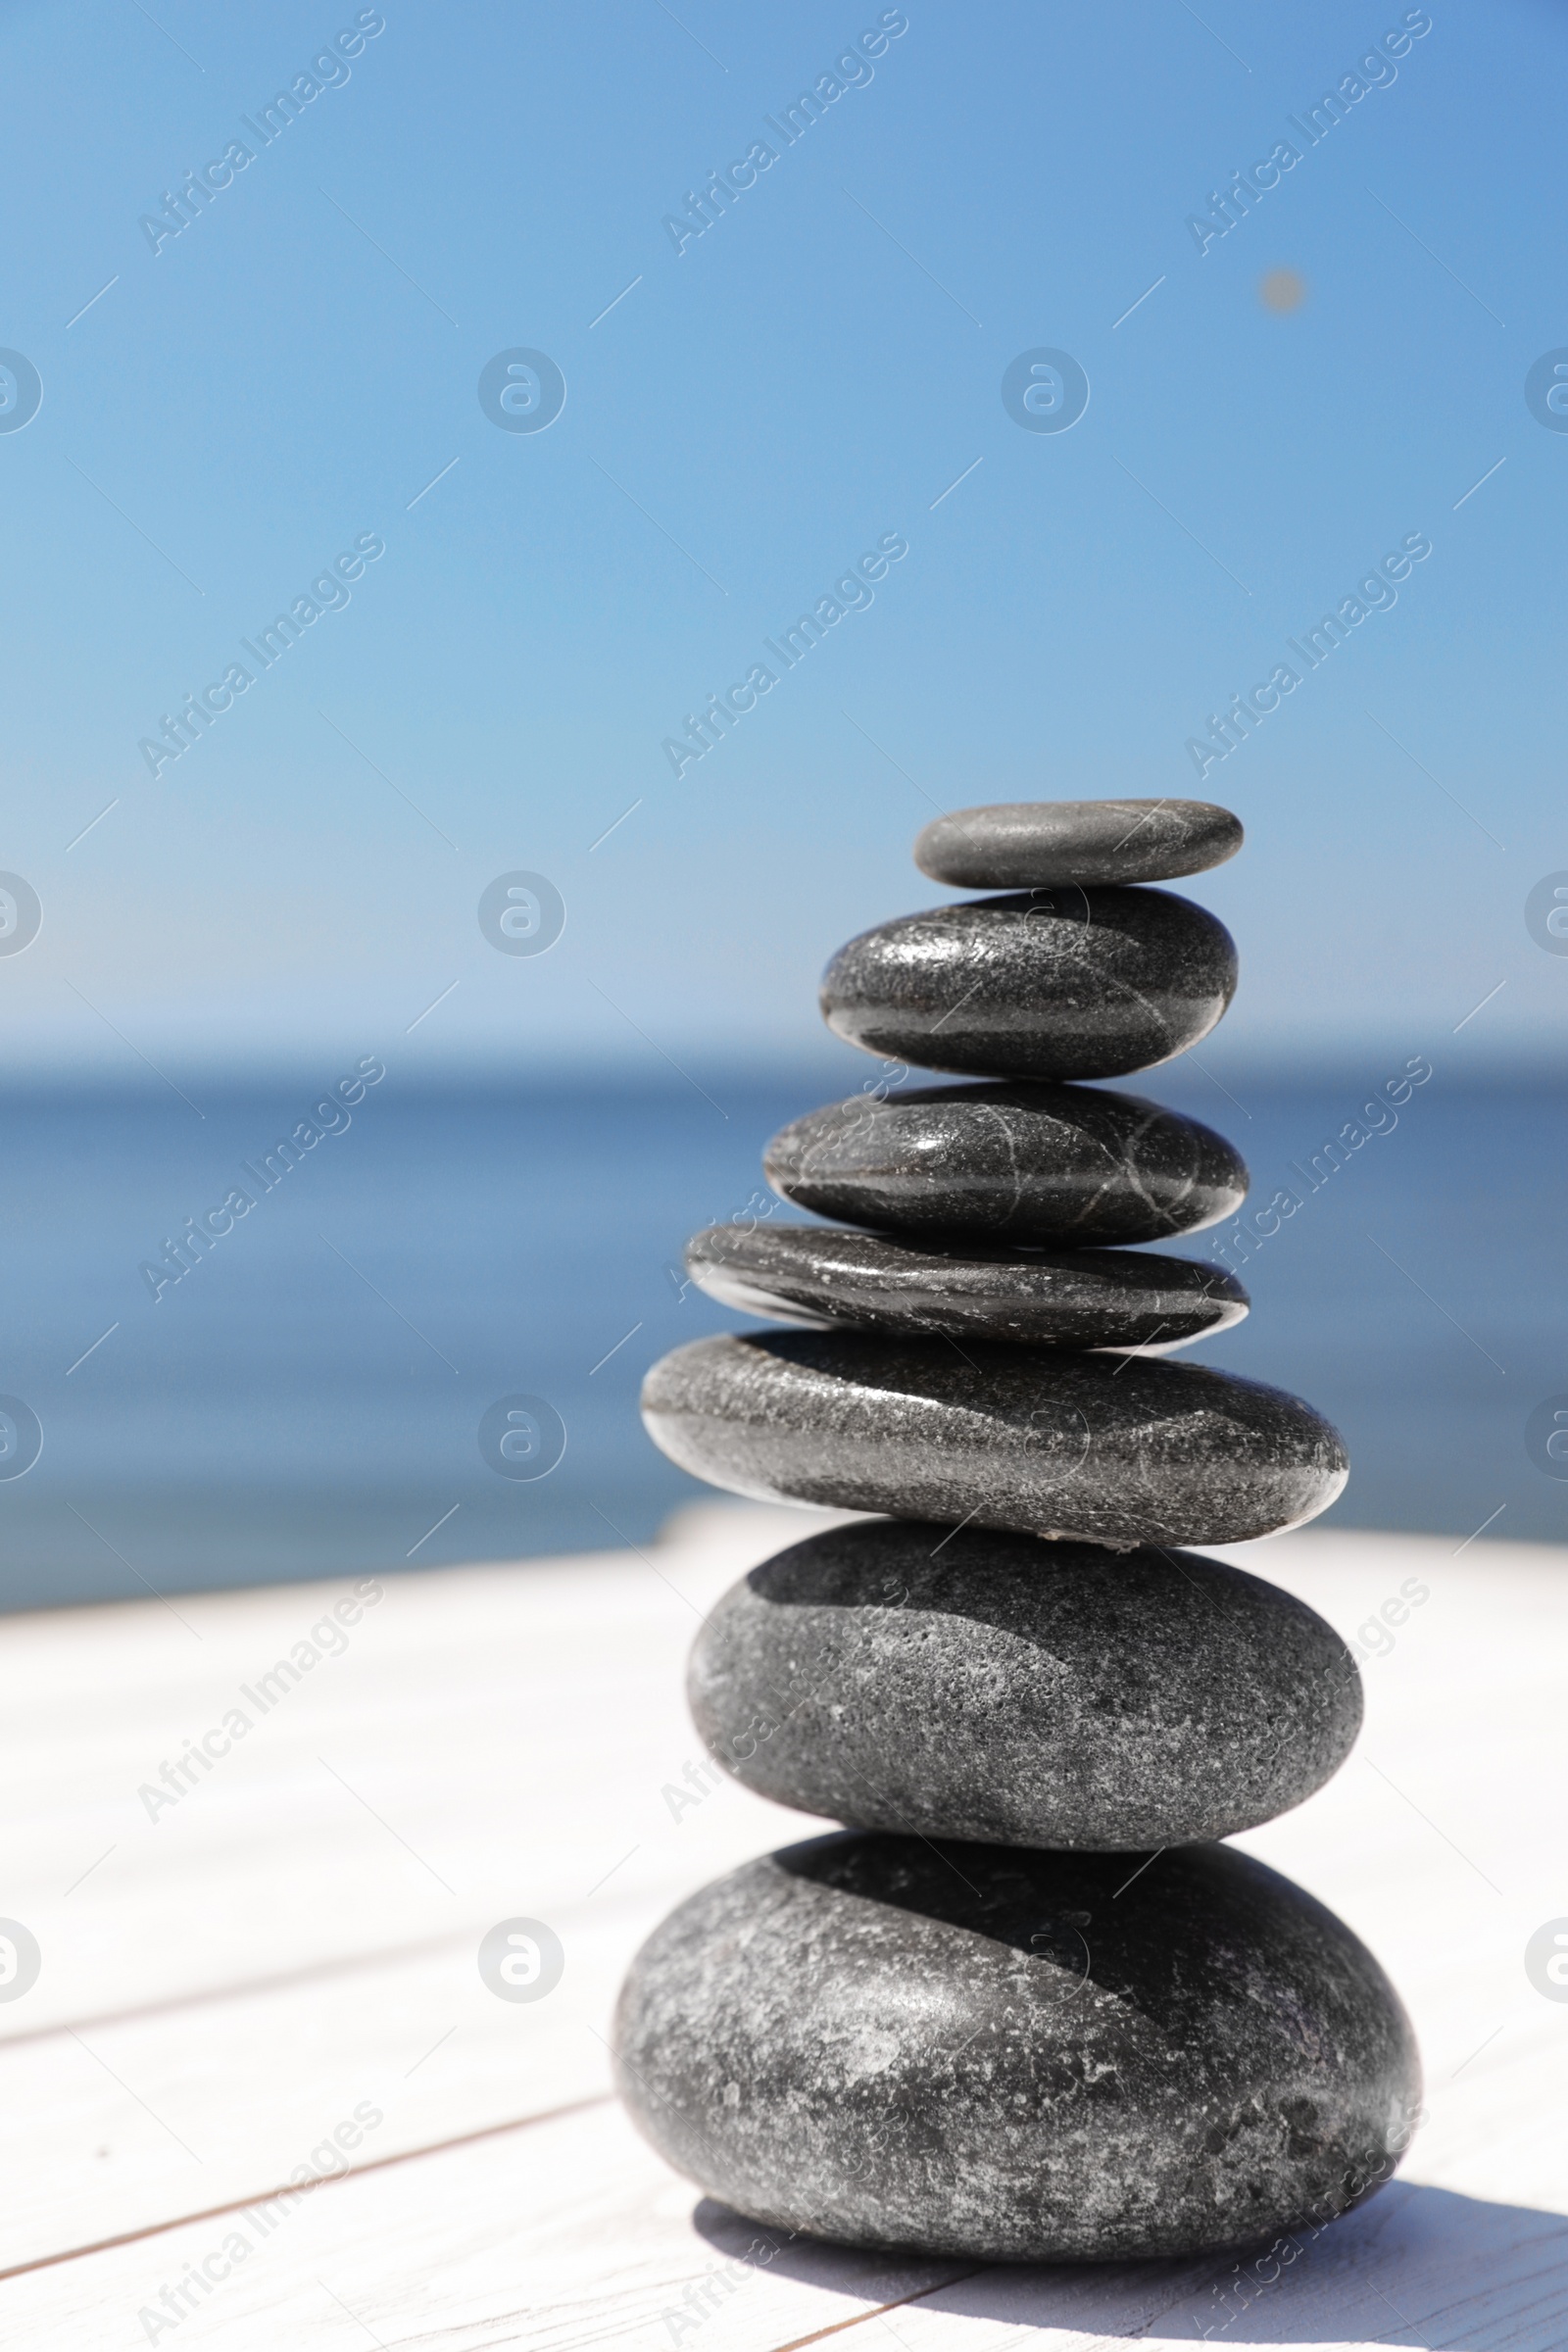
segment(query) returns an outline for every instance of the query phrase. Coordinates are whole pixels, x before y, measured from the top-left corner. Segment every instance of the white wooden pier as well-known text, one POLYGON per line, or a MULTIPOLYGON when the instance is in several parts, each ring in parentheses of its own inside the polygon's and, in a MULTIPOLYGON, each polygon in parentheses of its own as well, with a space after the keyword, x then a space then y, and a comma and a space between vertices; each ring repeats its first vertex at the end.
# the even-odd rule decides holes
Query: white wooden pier
POLYGON ((51 1613, 0 1623, 0 1912, 37 1939, 37 1982, 0 2004, 0 2341, 32 2352, 113 2352, 156 2342, 205 2352, 476 2352, 495 2345, 775 2352, 836 2334, 845 2352, 1078 2352, 1114 2343, 1463 2347, 1469 2352, 1559 2352, 1568 2342, 1568 2008, 1527 1979, 1527 1940, 1568 1910, 1568 1549, 1311 1533, 1228 1552, 1309 1600, 1347 1635, 1379 1618, 1363 1740, 1338 1779, 1302 1809, 1239 1841, 1309 1886, 1370 1942, 1407 1999, 1426 2057, 1428 2117, 1396 2182, 1287 2258, 1078 2271, 927 2265, 771 2240, 700 2198, 635 2136, 610 2095, 606 2038, 616 1983, 639 1938, 683 1893, 745 1857, 824 1826, 705 1779, 681 1690, 696 1617, 741 1569, 819 1523, 811 1514, 717 1506, 692 1511, 647 1551, 388 1578, 369 1603, 347 1583, 51 1613), (566 1955, 559 1986, 527 2004, 496 1998, 477 1971, 478 1940, 499 1920, 544 1921, 566 1955))

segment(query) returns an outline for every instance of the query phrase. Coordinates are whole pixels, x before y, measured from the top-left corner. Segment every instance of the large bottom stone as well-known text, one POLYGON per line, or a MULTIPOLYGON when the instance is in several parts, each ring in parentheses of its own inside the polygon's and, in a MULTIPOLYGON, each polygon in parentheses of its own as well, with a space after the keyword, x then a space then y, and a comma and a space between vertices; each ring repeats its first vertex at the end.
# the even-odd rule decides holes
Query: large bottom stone
POLYGON ((1218 1838, 1271 1819, 1307 1798, 1345 1760, 1361 1722, 1361 1683, 1353 1657, 1332 1628, 1300 1601, 1256 1577, 1190 1552, 1143 1550, 1116 1555, 1095 1546, 980 1530, 879 1521, 835 1528, 781 1552, 731 1588, 709 1616, 693 1649, 688 1688, 693 1717, 710 1754, 750 1788, 783 1804, 859 1827, 1005 1844, 1135 1851, 1218 1838))
POLYGON ((656 1443, 678 1464, 710 1483, 754 1496, 1095 1542, 1111 1545, 1236 1543, 1302 1523, 1326 1507, 1344 1487, 1348 1467, 1338 1433, 1306 1404, 1283 1392, 1198 1365, 1128 1356, 832 1333, 772 1333, 706 1338, 677 1349, 653 1366, 643 1385, 643 1418, 656 1443))
POLYGON ((1131 1856, 1068 1856, 851 1832, 763 1856, 689 1898, 643 1945, 622 1991, 614 2034, 619 2090, 635 2121, 666 2159, 710 2193, 757 2222, 858 2245, 991 2260, 1058 2261, 1180 2255, 1214 2250, 1330 2219, 1390 2174, 1412 2130, 1421 2090, 1409 2022, 1378 1963, 1339 1920, 1291 1882, 1224 1845, 1176 1848, 1138 1871, 1131 1856))

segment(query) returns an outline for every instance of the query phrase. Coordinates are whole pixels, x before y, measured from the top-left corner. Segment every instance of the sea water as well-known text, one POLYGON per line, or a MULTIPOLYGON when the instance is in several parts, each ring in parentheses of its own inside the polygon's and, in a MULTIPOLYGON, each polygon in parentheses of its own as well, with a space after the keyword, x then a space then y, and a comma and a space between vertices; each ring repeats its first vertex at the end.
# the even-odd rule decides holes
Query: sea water
MULTIPOLYGON (((646 1543, 673 1507, 708 1492, 663 1460, 642 1433, 635 1404, 641 1373, 664 1349, 713 1330, 754 1328, 685 1283, 680 1245, 701 1224, 768 1212, 758 1151, 778 1125, 847 1087, 822 1073, 698 1071, 658 1084, 523 1079, 445 1088, 380 1080, 284 1173, 273 1147, 310 1117, 316 1082, 11 1091, 0 1183, 5 1237, 0 1390, 37 1418, 42 1451, 23 1477, 0 1476, 0 1606, 13 1607, 646 1543), (479 1445, 485 1412, 517 1396, 544 1399, 564 1430, 564 1452, 544 1477, 500 1476, 479 1445), (212 1236, 235 1188, 255 1201, 204 1248, 188 1240, 190 1219, 212 1236), (184 1235, 189 1271, 172 1280, 164 1245, 184 1235)), ((1568 1484, 1525 1445, 1530 1413, 1568 1385, 1560 1201, 1568 1123, 1562 1092, 1542 1082, 1480 1085, 1434 1074, 1373 1134, 1362 1107, 1389 1065, 1283 1083, 1227 1072, 1222 1087, 1187 1061, 1129 1083, 1231 1135, 1253 1169, 1252 1212, 1284 1191, 1298 1202, 1244 1242, 1252 1316, 1189 1356, 1281 1385, 1309 1398, 1346 1433, 1353 1476, 1329 1524, 1553 1541, 1568 1537, 1568 1484), (1318 1157, 1350 1125, 1365 1140, 1318 1157)), ((1207 1258, 1225 1232, 1166 1245, 1207 1258)))

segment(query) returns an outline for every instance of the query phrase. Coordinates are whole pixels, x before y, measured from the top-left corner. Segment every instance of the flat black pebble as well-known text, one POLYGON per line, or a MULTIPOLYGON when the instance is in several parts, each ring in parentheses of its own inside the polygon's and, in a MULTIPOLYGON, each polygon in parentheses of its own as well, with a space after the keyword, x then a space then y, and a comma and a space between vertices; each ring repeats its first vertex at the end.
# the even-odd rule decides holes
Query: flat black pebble
POLYGON ((917 1089, 879 1100, 861 1095, 804 1115, 775 1135, 762 1155, 767 1181, 782 1197, 820 1215, 940 1240, 962 1237, 1013 1244, 1092 1247, 1148 1242, 1200 1229, 1238 1211, 1250 1182, 1241 1154, 1211 1128, 1130 1094, 1083 1087, 1016 1083, 917 1089))
POLYGON ((742 1312, 816 1327, 852 1326, 889 1334, 937 1335, 1076 1348, 1118 1348, 1160 1353, 1238 1322, 1248 1312, 1248 1296, 1236 1279, 1216 1266, 1150 1253, 1097 1250, 1023 1254, 981 1246, 941 1250, 894 1237, 828 1225, 715 1226, 699 1234, 686 1246, 685 1263, 703 1291, 742 1312))
POLYGON ((1201 1040, 1227 1009, 1237 982, 1234 941, 1218 919, 1190 901, 1156 889, 1061 888, 964 903, 891 920, 851 940, 830 961, 820 986, 822 1014, 835 1033, 871 1054, 957 1073, 1067 1080, 1117 1076, 1161 1063, 1201 1040))
POLYGON ((1381 1967, 1347 1927, 1297 1886, 1233 1848, 1204 1844, 1166 1851, 1139 1872, 1131 1855, 1064 1855, 856 1832, 808 1842, 751 1862, 683 1902, 641 1949, 622 1991, 613 2034, 619 2093, 642 2131, 672 2166, 752 2221, 846 2243, 989 2261, 1085 2261, 1206 2253, 1325 2222, 1394 2169, 1420 2102, 1419 2066, 1409 2023, 1381 1967))
POLYGON ((812 1536, 755 1569, 718 1601, 696 1640, 687 1682, 692 1715, 710 1754, 749 1788, 783 1804, 858 1827, 1036 1847, 1143 1850, 1226 1837, 1289 1811, 1323 1785, 1348 1755, 1360 1725, 1363 1695, 1355 1661, 1336 1632, 1302 1602, 1250 1574, 1190 1552, 1142 1550, 1114 1556, 1098 1547, 977 1529, 869 1520, 812 1536))
POLYGON ((1135 884, 1178 878, 1221 864, 1236 854, 1245 839, 1241 822, 1232 812, 1215 805, 1190 800, 1110 799, 989 805, 957 810, 928 823, 914 844, 914 860, 922 872, 939 881, 965 888, 1011 890, 1062 884, 1135 884))
POLYGON ((1339 1434, 1307 1404, 1280 1391, 1200 1365, 1128 1356, 903 1339, 838 1331, 721 1335, 687 1344, 657 1362, 643 1381, 642 1415, 652 1438, 670 1458, 709 1483, 756 1497, 1085 1540, 1124 1549, 1147 1544, 1231 1544, 1297 1526, 1326 1508, 1346 1484, 1348 1461, 1339 1434))

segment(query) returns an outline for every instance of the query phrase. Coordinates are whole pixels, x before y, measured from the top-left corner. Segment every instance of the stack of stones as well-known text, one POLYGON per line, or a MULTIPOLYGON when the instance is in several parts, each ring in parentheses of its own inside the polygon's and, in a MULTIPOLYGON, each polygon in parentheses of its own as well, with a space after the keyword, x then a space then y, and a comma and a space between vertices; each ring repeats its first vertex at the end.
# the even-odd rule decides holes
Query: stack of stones
POLYGON ((1075 2260, 1201 2253, 1331 2219, 1393 2170, 1420 2097, 1414 2037, 1371 1953, 1317 1900, 1221 1839, 1299 1804, 1338 1769, 1360 1726, 1360 1678, 1346 1645, 1311 1609, 1252 1575, 1179 1547, 1261 1537, 1312 1518, 1346 1483, 1341 1440, 1308 1405, 1275 1389, 1165 1356, 1248 1312, 1241 1286, 1213 1266, 1124 1248, 1201 1228, 1240 1206, 1248 1173, 1218 1134, 1132 1094, 1083 1086, 1159 1063, 1200 1040, 1226 1009, 1236 983, 1234 943, 1207 910, 1149 884, 1216 865, 1241 846, 1238 820, 1209 804, 1110 801, 970 808, 928 826, 914 855, 935 880, 1001 893, 882 923, 832 959, 821 996, 830 1027, 892 1065, 861 1097, 798 1119, 767 1147, 765 1173, 785 1200, 844 1223, 707 1230, 687 1252, 696 1281, 726 1304, 806 1327, 701 1339, 656 1364, 643 1391, 648 1429, 677 1463, 739 1494, 871 1514, 800 1542, 743 1579, 708 1619, 690 1665, 691 1707, 710 1753, 753 1790, 850 1827, 757 1860, 687 1900, 645 1944, 623 1988, 615 2037, 620 2091, 646 2135, 704 2189, 755 2221, 852 2244, 982 2259, 1075 2260), (905 1090, 904 1061, 982 1082, 905 1090))

